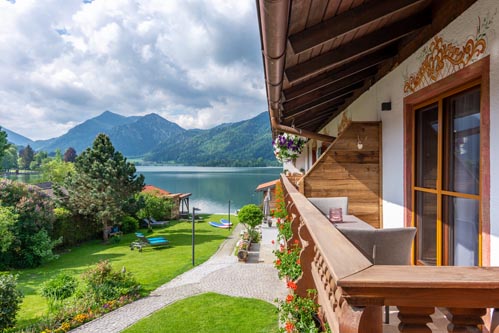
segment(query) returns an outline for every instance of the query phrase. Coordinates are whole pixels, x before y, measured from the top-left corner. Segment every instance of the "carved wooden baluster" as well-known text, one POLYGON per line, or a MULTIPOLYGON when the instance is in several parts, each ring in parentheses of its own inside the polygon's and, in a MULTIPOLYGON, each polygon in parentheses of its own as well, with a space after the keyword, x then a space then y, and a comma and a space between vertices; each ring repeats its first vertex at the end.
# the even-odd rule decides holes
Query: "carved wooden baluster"
POLYGON ((399 312, 398 317, 400 321, 398 328, 400 332, 407 333, 432 333, 431 329, 426 324, 432 322, 430 315, 433 314, 435 309, 432 307, 412 307, 398 306, 399 312))
POLYGON ((299 226, 298 233, 302 248, 300 254, 300 261, 302 268, 302 273, 301 277, 297 280, 297 294, 302 297, 307 297, 307 290, 316 288, 313 280, 311 263, 313 262, 314 254, 314 244, 311 236, 308 229, 303 221, 301 221, 299 226))
POLYGON ((490 333, 499 333, 499 308, 495 308, 497 309, 493 309, 491 321, 490 333))
POLYGON ((486 314, 486 309, 474 308, 447 308, 450 314, 447 314, 447 318, 450 322, 447 328, 448 332, 453 333, 478 333, 482 332, 482 326, 484 323, 481 317, 486 314))
MULTIPOLYGON (((343 302, 341 306, 339 329, 341 333, 383 333, 382 316, 382 306, 352 307, 347 302, 343 302)), ((417 331, 421 333, 426 331, 417 331)))

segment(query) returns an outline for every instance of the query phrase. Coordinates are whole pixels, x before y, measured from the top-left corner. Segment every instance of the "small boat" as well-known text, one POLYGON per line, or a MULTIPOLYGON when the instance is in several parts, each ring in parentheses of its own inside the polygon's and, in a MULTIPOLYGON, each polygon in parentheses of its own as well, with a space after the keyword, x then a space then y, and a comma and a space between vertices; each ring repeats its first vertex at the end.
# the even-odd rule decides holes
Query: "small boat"
POLYGON ((220 218, 220 223, 225 225, 232 226, 232 223, 230 222, 226 219, 222 218, 221 220, 220 218))
POLYGON ((209 224, 214 227, 226 229, 227 229, 231 226, 229 224, 225 224, 217 222, 210 221, 209 224))

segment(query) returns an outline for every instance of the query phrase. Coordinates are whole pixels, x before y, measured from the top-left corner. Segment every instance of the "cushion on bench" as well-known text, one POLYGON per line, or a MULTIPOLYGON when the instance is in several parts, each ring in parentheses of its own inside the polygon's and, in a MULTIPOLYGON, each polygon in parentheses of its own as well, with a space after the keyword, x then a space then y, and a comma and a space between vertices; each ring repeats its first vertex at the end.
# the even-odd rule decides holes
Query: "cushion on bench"
POLYGON ((342 228, 340 231, 375 265, 408 265, 411 261, 411 246, 416 232, 416 228, 412 227, 406 228, 372 229, 354 229, 342 228))

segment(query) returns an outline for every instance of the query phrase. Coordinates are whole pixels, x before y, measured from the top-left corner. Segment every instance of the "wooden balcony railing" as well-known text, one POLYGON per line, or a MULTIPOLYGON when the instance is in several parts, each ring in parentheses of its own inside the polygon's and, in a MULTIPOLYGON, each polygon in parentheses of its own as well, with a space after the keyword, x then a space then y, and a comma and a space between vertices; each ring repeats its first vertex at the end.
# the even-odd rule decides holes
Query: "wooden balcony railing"
MULTIPOLYGON (((499 308, 499 267, 462 267, 388 266, 374 265, 353 245, 291 184, 285 176, 281 177, 287 208, 292 220, 293 237, 291 242, 298 238, 302 245, 300 259, 303 269, 303 274, 297 283, 298 287, 297 292, 300 296, 306 296, 307 289, 316 289, 322 317, 335 333, 383 333, 382 314, 382 307, 386 305, 397 306, 399 311, 398 317, 400 321, 398 328, 400 332, 432 332, 428 325, 432 320, 430 316, 436 307, 445 308, 449 322, 447 332, 482 332, 483 324, 482 317, 489 308, 499 308)), ((489 332, 499 333, 499 327, 493 328, 489 332)), ((493 322, 499 321, 495 311, 493 322)))

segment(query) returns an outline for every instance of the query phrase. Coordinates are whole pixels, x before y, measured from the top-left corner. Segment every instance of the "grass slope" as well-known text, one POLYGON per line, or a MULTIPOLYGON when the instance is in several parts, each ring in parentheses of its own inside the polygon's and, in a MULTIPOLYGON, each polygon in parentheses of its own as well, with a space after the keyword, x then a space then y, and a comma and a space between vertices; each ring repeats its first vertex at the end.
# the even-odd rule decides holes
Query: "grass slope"
MULTIPOLYGON (((11 272, 19 275, 18 283, 25 296, 18 317, 18 328, 35 322, 47 312, 47 301, 39 295, 39 289, 41 285, 61 272, 66 272, 77 276, 99 261, 108 259, 114 267, 120 269, 125 266, 128 271, 133 273, 142 286, 144 294, 146 294, 184 272, 192 268, 191 257, 191 235, 192 225, 188 222, 173 222, 170 226, 160 229, 156 229, 150 234, 145 233, 148 237, 155 236, 165 236, 170 242, 170 247, 164 248, 146 248, 141 252, 130 250, 129 245, 136 238, 133 234, 125 235, 118 244, 104 244, 100 241, 94 241, 86 243, 63 254, 56 260, 35 269, 20 270, 11 272)), ((225 216, 219 215, 205 216, 204 222, 196 222, 196 232, 195 261, 196 265, 201 264, 214 254, 222 242, 232 231, 211 227, 207 222, 211 220, 216 221, 225 216)), ((231 217, 231 222, 238 223, 237 217, 231 217)))
POLYGON ((207 293, 179 301, 155 313, 123 331, 125 333, 141 333, 146 332, 151 333, 188 332, 219 333, 229 332, 246 333, 270 333, 278 331, 278 321, 276 307, 264 301, 259 300, 226 296, 213 293, 207 293))

